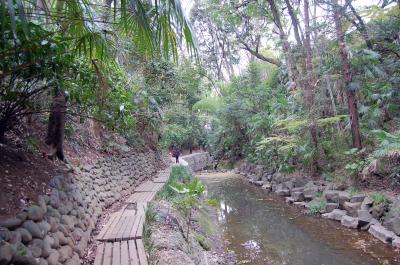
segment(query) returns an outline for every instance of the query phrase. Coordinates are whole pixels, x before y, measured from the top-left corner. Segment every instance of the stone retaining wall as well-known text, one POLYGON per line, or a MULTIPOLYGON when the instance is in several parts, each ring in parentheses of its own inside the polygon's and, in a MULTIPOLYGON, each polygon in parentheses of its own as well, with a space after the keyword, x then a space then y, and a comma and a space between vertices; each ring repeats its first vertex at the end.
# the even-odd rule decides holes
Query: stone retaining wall
POLYGON ((182 156, 181 159, 184 160, 183 164, 186 164, 187 162, 187 166, 194 172, 199 171, 205 168, 210 164, 212 160, 209 153, 207 152, 203 152, 201 153, 195 153, 190 155, 182 156))
POLYGON ((165 166, 161 155, 152 151, 138 154, 126 154, 119 157, 109 157, 100 161, 93 166, 77 168, 74 173, 66 176, 57 176, 51 179, 49 184, 51 192, 47 195, 39 196, 37 205, 33 205, 18 214, 13 218, 0 221, 0 264, 47 264, 52 265, 61 264, 76 265, 80 264, 97 221, 103 210, 122 197, 130 192, 144 180, 155 174, 161 167, 165 166))
POLYGON ((314 181, 306 177, 298 177, 288 176, 278 173, 273 174, 266 168, 262 166, 244 162, 235 169, 236 173, 242 174, 248 178, 249 182, 269 191, 274 192, 279 195, 285 197, 287 202, 294 205, 307 208, 310 212, 323 214, 321 217, 338 221, 345 227, 367 231, 381 241, 400 249, 400 198, 385 202, 374 201, 373 197, 369 194, 352 192, 347 186, 340 184, 332 183, 325 181, 314 181))

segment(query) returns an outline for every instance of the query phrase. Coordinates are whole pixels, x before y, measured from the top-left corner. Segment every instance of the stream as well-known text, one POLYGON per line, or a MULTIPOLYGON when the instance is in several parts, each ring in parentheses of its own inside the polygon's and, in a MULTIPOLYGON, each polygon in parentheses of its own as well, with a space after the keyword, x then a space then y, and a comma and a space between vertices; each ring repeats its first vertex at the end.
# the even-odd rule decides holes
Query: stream
POLYGON ((368 233, 344 228, 337 222, 307 215, 297 208, 286 204, 283 198, 275 195, 250 184, 241 177, 232 173, 208 174, 204 173, 200 177, 207 186, 207 196, 219 200, 218 218, 224 237, 227 242, 227 250, 236 253, 238 264, 269 265, 370 265, 383 264, 387 265, 400 264, 400 253, 393 248, 377 240, 368 233))

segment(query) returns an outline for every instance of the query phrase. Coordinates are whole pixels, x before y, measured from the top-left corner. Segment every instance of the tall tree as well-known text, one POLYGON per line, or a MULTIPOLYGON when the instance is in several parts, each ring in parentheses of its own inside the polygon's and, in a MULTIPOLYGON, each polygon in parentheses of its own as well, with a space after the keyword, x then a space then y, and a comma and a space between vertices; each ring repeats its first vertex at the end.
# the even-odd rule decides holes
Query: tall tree
POLYGON ((350 116, 351 126, 352 141, 353 147, 361 149, 362 145, 359 124, 359 118, 357 102, 356 91, 349 86, 352 81, 352 74, 351 65, 349 61, 346 49, 342 27, 341 18, 341 7, 338 3, 338 0, 333 0, 333 11, 336 33, 337 40, 339 48, 339 53, 341 65, 342 73, 345 81, 346 89, 346 93, 349 112, 350 116))

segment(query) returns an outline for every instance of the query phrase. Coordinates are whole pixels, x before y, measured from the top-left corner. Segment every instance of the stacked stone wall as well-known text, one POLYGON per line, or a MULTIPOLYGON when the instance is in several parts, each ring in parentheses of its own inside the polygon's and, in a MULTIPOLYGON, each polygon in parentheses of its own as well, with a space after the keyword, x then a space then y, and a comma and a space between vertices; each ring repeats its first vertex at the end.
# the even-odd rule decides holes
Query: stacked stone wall
POLYGON ((76 168, 73 173, 63 176, 56 176, 49 181, 50 194, 39 196, 37 204, 28 207, 14 217, 0 220, 0 264, 45 264, 54 265, 61 264, 76 265, 80 264, 84 255, 89 242, 92 238, 92 234, 99 217, 105 209, 122 197, 132 192, 134 188, 146 179, 154 175, 161 168, 166 165, 159 153, 150 151, 137 154, 133 153, 117 156, 108 157, 100 160, 95 165, 76 168))
POLYGON ((372 193, 354 193, 347 185, 334 183, 321 180, 314 180, 309 177, 300 176, 296 177, 273 172, 266 167, 246 162, 243 162, 235 169, 236 173, 240 174, 248 178, 249 182, 261 188, 281 196, 285 197, 286 202, 301 207, 307 208, 311 212, 320 213, 323 218, 339 221, 342 225, 348 228, 357 229, 368 232, 378 239, 397 248, 400 248, 400 198, 387 199, 385 202, 374 201, 372 193))
POLYGON ((189 155, 184 156, 183 155, 182 160, 184 160, 183 164, 187 165, 190 169, 194 172, 202 170, 208 166, 209 166, 212 161, 212 160, 209 153, 207 152, 204 152, 200 153, 196 153, 189 155))

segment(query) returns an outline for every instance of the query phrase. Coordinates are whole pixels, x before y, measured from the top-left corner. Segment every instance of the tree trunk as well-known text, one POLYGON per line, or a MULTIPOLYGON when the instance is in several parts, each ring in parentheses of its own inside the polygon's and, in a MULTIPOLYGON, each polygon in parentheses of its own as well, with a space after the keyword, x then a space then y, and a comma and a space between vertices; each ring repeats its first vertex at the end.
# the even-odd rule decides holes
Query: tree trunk
POLYGON ((316 175, 318 167, 319 151, 319 143, 318 138, 317 125, 314 106, 315 105, 314 84, 315 83, 313 71, 311 42, 310 33, 311 33, 309 19, 309 0, 304 0, 304 13, 305 35, 304 43, 305 49, 306 57, 305 61, 306 73, 304 85, 304 97, 307 108, 309 112, 309 128, 311 137, 311 141, 315 152, 312 163, 311 170, 312 175, 316 175))
POLYGON ((288 75, 290 83, 289 88, 292 89, 296 88, 296 78, 295 67, 293 58, 291 54, 290 44, 288 40, 287 35, 284 30, 281 21, 279 12, 277 8, 274 0, 267 0, 270 6, 276 26, 278 27, 280 39, 282 43, 283 52, 284 54, 287 66, 288 75))
POLYGON ((356 94, 354 90, 349 90, 349 85, 352 81, 352 77, 351 66, 347 56, 346 48, 344 40, 344 35, 342 29, 341 19, 340 12, 340 8, 337 0, 333 0, 334 10, 334 16, 337 40, 339 48, 339 52, 343 77, 344 77, 346 86, 346 94, 349 111, 351 124, 352 144, 354 148, 362 149, 360 130, 359 127, 359 118, 358 111, 356 94))
POLYGON ((62 162, 64 159, 63 149, 64 131, 65 124, 66 106, 66 99, 64 93, 57 87, 55 93, 51 107, 48 124, 48 130, 45 143, 50 146, 52 150, 49 158, 53 159, 56 155, 62 162))

